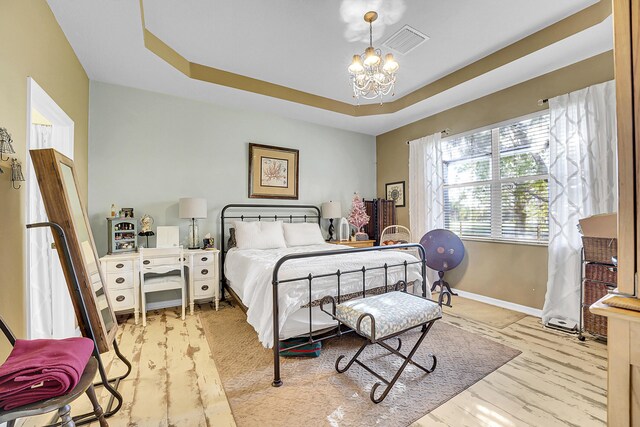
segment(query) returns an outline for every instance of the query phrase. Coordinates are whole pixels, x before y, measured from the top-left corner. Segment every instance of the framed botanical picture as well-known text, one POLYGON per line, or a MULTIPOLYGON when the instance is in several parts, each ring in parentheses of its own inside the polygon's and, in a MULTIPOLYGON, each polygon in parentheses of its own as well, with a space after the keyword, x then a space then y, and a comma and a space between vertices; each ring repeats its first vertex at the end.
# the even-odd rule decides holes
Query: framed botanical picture
POLYGON ((386 199, 395 201, 395 207, 405 207, 405 181, 400 182, 388 183, 385 185, 386 199))
POLYGON ((299 155, 299 150, 249 143, 249 198, 298 199, 299 155))

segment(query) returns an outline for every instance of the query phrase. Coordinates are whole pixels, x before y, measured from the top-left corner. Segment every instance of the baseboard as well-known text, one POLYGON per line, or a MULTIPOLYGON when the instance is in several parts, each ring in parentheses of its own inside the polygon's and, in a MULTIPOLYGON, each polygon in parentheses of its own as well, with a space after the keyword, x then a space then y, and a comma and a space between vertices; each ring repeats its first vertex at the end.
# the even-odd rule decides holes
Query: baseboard
POLYGON ((457 293, 462 297, 507 309, 527 314, 528 315, 540 318, 542 317, 542 310, 497 299, 461 290, 457 289, 452 290, 457 293))

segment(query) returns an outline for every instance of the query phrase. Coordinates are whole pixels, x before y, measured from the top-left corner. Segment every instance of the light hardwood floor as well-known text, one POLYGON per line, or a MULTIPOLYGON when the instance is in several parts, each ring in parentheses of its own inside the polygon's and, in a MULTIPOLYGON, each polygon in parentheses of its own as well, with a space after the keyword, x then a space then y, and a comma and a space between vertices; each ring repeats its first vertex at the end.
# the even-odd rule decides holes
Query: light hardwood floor
POLYGON ((607 360, 606 347, 603 343, 588 339, 583 344, 574 336, 543 328, 539 319, 528 316, 503 329, 497 329, 459 317, 451 315, 444 317, 445 321, 461 328, 481 335, 520 350, 522 354, 416 422, 416 426, 580 426, 606 426, 606 390, 607 360))
MULTIPOLYGON (((456 316, 446 309, 443 321, 520 350, 522 354, 416 422, 414 426, 581 426, 602 426, 606 424, 606 345, 592 340, 580 343, 576 337, 543 328, 539 319, 528 316, 502 329, 456 316)), ((235 424, 200 324, 198 316, 188 316, 183 323, 174 310, 167 310, 151 316, 147 327, 135 326, 131 319, 121 325, 118 338, 122 350, 134 364, 133 372, 120 386, 125 402, 121 411, 109 420, 110 426, 231 426, 235 424)), ((111 372, 122 372, 123 366, 109 353, 105 359, 111 372)), ((80 402, 74 406, 74 412, 78 413, 88 408, 88 402, 80 402)), ((210 310, 210 306, 202 306, 201 310, 210 310)))

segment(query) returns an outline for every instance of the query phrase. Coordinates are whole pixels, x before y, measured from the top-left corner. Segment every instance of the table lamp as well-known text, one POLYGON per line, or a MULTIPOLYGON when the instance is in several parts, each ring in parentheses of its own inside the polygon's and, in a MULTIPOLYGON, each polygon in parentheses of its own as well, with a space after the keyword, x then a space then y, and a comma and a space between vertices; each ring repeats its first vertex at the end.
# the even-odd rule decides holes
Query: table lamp
POLYGON ((333 218, 339 218, 342 216, 342 212, 341 203, 337 202, 330 201, 322 204, 321 208, 322 212, 322 219, 329 219, 330 224, 328 229, 329 237, 328 241, 334 240, 333 235, 334 231, 333 218))
POLYGON ((202 219, 207 217, 207 201, 203 198, 179 198, 179 217, 183 219, 191 219, 192 222, 190 226, 189 235, 189 249, 198 249, 200 248, 199 244, 198 231, 195 219, 202 219))

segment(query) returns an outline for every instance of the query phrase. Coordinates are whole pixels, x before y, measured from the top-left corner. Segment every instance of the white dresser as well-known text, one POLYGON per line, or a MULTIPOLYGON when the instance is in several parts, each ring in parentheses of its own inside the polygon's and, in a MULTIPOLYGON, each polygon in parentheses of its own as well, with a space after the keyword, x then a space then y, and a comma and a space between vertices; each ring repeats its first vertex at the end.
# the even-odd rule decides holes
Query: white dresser
MULTIPOLYGON (((107 286, 110 303, 115 312, 120 312, 133 310, 136 323, 141 309, 140 300, 139 253, 129 253, 106 255, 100 259, 102 269, 107 286)), ((194 302, 204 300, 213 300, 217 311, 219 303, 219 250, 185 250, 184 266, 188 268, 188 300, 191 314, 193 314, 194 302)))

